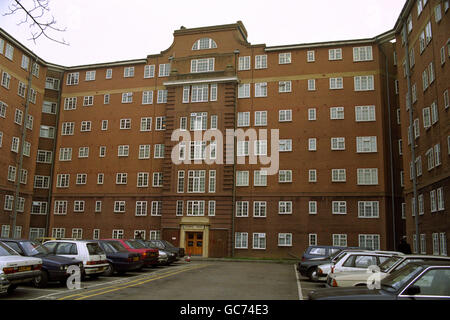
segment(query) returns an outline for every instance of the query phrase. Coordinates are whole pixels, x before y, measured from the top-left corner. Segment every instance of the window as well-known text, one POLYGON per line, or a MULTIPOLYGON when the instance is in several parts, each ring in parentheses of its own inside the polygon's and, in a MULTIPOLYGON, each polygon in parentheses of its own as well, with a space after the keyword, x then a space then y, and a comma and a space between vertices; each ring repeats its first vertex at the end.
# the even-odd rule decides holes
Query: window
POLYGON ((287 152, 292 151, 292 140, 290 139, 281 139, 283 140, 279 140, 279 151, 282 152, 287 152))
POLYGON ((215 58, 204 58, 202 59, 195 59, 191 60, 191 73, 195 73, 210 72, 214 71, 215 58))
POLYGON ((249 171, 236 171, 236 186, 249 186, 249 171))
POLYGON ((315 138, 309 138, 308 141, 308 150, 311 151, 316 151, 317 149, 317 139, 315 138))
POLYGON ((291 62, 291 53, 289 52, 285 52, 287 53, 280 53, 279 56, 279 64, 290 64, 291 62))
POLYGON ((77 85, 79 81, 79 72, 74 72, 76 73, 68 73, 66 81, 67 86, 68 85, 77 85))
POLYGON ((309 108, 308 111, 308 119, 309 121, 313 121, 316 120, 316 108, 309 108))
POLYGON ((267 82, 262 82, 260 83, 255 83, 255 97, 267 97, 267 82))
POLYGON ((204 170, 189 170, 188 173, 188 193, 204 193, 205 191, 205 187, 206 171, 204 170))
POLYGON ((125 79, 127 77, 134 77, 134 67, 124 67, 124 75, 125 79))
POLYGON ((6 117, 6 113, 7 105, 4 103, 0 101, 0 117, 6 118, 4 117, 6 117))
POLYGON ((7 89, 9 89, 11 80, 11 76, 6 72, 3 72, 2 74, 2 78, 1 85, 7 89))
POLYGON ((104 173, 98 173, 97 176, 97 184, 99 184, 100 185, 104 183, 104 173))
POLYGON ((79 174, 77 174, 76 180, 76 184, 79 185, 86 184, 87 180, 87 174, 83 173, 79 174))
POLYGON ((15 110, 14 122, 17 124, 22 125, 23 115, 23 111, 22 111, 18 109, 15 110))
POLYGON ((432 38, 432 34, 431 21, 429 21, 426 26, 425 28, 426 42, 427 46, 429 44, 432 38))
POLYGON ((347 245, 347 234, 333 234, 332 236, 333 242, 333 246, 337 246, 346 247, 347 245))
POLYGON ((282 93, 291 92, 291 81, 279 81, 279 92, 282 93))
POLYGON ((267 155, 267 140, 257 140, 255 141, 254 142, 254 149, 255 155, 263 156, 267 155))
POLYGON ((95 80, 96 72, 97 71, 86 71, 85 77, 85 81, 93 81, 95 80))
POLYGON ((264 233, 253 233, 253 249, 266 249, 266 234, 264 233))
POLYGON ((89 147, 79 147, 78 158, 87 158, 89 155, 89 147))
POLYGON ((123 239, 124 237, 124 230, 120 229, 113 229, 112 234, 112 238, 115 239, 123 239))
POLYGON ((11 44, 7 43, 6 45, 5 52, 5 57, 6 57, 12 61, 13 60, 14 48, 11 44))
POLYGON ((155 144, 154 149, 154 158, 156 159, 160 158, 164 158, 164 144, 155 144))
POLYGON ((436 190, 437 200, 437 210, 440 211, 444 210, 444 191, 443 187, 441 187, 436 190))
POLYGON ((79 200, 75 200, 74 203, 74 212, 84 212, 85 205, 85 201, 79 200))
POLYGON ((38 150, 37 155, 37 163, 52 163, 52 156, 53 152, 52 151, 42 150, 38 150))
POLYGON ((147 216, 147 201, 136 201, 135 215, 138 216, 147 216))
POLYGON ((127 184, 127 173, 116 173, 116 184, 127 184))
POLYGON ((163 185, 163 173, 161 172, 154 172, 153 175, 153 181, 152 186, 155 187, 162 187, 163 185))
POLYGON ((139 153, 138 158, 141 159, 150 159, 150 145, 139 145, 139 153))
POLYGON ((91 121, 83 121, 82 120, 81 125, 80 131, 82 132, 86 132, 91 131, 91 121))
POLYGON ((250 112, 238 112, 238 116, 237 125, 239 127, 246 127, 250 125, 250 112))
POLYGON ((292 234, 290 233, 279 233, 278 236, 278 246, 292 247, 292 234))
POLYGON ((13 166, 8 166, 8 176, 7 174, 8 181, 10 181, 15 182, 16 178, 17 167, 13 166))
POLYGON ((142 94, 142 104, 152 104, 153 102, 153 91, 143 91, 142 94))
POLYGON ((441 158, 440 153, 441 155, 440 148, 440 144, 436 144, 434 147, 434 151, 435 165, 437 168, 440 164, 441 166, 441 158))
POLYGON ((190 160, 202 160, 206 159, 206 141, 190 141, 190 160))
POLYGON ((215 200, 211 200, 209 201, 208 202, 208 216, 215 216, 216 205, 216 201, 215 200))
POLYGON ((254 186, 267 186, 267 172, 262 170, 260 171, 254 171, 254 186))
POLYGON ((377 185, 378 183, 378 169, 376 168, 372 168, 368 169, 357 169, 357 180, 358 185, 377 185))
POLYGON ((19 149, 20 139, 17 137, 13 137, 12 140, 11 147, 11 151, 12 151, 16 153, 18 153, 19 149))
POLYGON ((125 157, 129 155, 129 145, 119 145, 118 148, 118 156, 121 157, 125 157))
POLYGON ((379 250, 380 248, 380 236, 378 235, 364 234, 360 234, 358 238, 359 240, 359 246, 360 248, 364 248, 368 250, 379 250))
POLYGON ((159 130, 165 130, 165 117, 156 117, 156 123, 155 130, 161 131, 159 130))
POLYGON ((153 78, 155 75, 155 65, 146 65, 144 68, 144 78, 153 78))
POLYGON ((133 99, 133 94, 132 92, 128 92, 126 93, 122 93, 122 103, 132 103, 133 99))
POLYGON ((357 153, 372 153, 377 152, 377 137, 375 136, 370 136, 366 137, 356 137, 356 145, 357 153))
POLYGON ((353 50, 353 60, 354 62, 365 61, 370 61, 373 59, 372 56, 372 47, 370 46, 365 46, 363 47, 354 47, 353 50))
POLYGON ((5 195, 5 199, 4 208, 5 211, 12 211, 13 209, 14 196, 9 195, 5 195))
POLYGON ((117 213, 123 213, 125 212, 126 202, 124 201, 115 201, 114 204, 114 212, 117 213))
POLYGON ((309 234, 308 237, 309 241, 309 245, 312 246, 317 245, 318 242, 316 241, 318 241, 317 236, 317 234, 309 234))
POLYGON ((170 63, 166 63, 168 64, 160 64, 159 67, 159 77, 164 77, 169 76, 170 72, 170 63))
POLYGON ((25 96, 26 90, 26 86, 23 82, 19 81, 18 88, 18 95, 24 98, 25 96))
POLYGON ((307 62, 314 62, 315 60, 315 51, 311 50, 309 51, 307 51, 307 62))
POLYGON ((358 217, 361 218, 378 218, 379 216, 379 202, 377 201, 359 201, 358 204, 358 217))
POLYGON ((211 122, 210 129, 217 129, 218 127, 218 116, 216 115, 211 115, 211 122))
POLYGON ((346 182, 346 169, 332 169, 332 182, 346 182))
POLYGON ((436 102, 433 102, 431 106, 431 121, 433 125, 438 122, 439 118, 438 117, 438 110, 436 102))
POLYGON ((279 170, 279 183, 288 183, 292 182, 292 170, 279 170))
POLYGON ((77 97, 69 97, 64 99, 64 110, 75 110, 76 108, 77 101, 77 97))
POLYGON ((238 68, 239 71, 248 70, 250 70, 251 66, 251 61, 250 56, 242 56, 244 57, 239 57, 239 61, 238 68))
POLYGON ((256 55, 255 58, 255 69, 263 69, 267 68, 267 55, 256 55))
POLYGON ((343 78, 341 77, 337 78, 330 78, 329 81, 329 85, 331 90, 338 89, 343 89, 343 78))
POLYGON ((238 249, 247 249, 248 247, 248 233, 244 232, 236 232, 235 235, 235 248, 238 249))
POLYGON ((204 216, 205 202, 204 200, 196 200, 192 201, 187 201, 187 216, 204 216))
POLYGON ((126 129, 131 129, 131 119, 120 119, 120 128, 121 130, 126 129))
POLYGON ((217 48, 217 44, 216 43, 213 39, 209 38, 201 38, 194 43, 192 47, 192 50, 201 50, 217 48))
POLYGON ((112 69, 107 69, 106 72, 105 78, 107 79, 111 79, 112 77, 112 69))
POLYGON ((60 148, 59 155, 59 161, 70 161, 72 157, 72 148, 60 148))
POLYGON ((450 104, 449 93, 448 94, 448 90, 449 89, 445 90, 443 95, 444 97, 444 107, 445 109, 449 108, 450 104))
POLYGON ((331 138, 331 150, 345 150, 345 138, 343 137, 333 137, 335 138, 331 138))
POLYGON ((178 200, 176 204, 176 216, 183 216, 183 213, 184 209, 183 211, 184 202, 182 200, 178 200))
POLYGON ((308 202, 309 214, 317 214, 317 201, 310 201, 308 202))
POLYGON ((248 217, 249 202, 247 201, 237 201, 236 204, 236 217, 248 217))
POLYGON ((249 98, 250 96, 250 85, 249 83, 245 84, 245 83, 243 84, 239 84, 238 89, 238 98, 249 98))
POLYGON ((308 172, 308 181, 311 182, 317 182, 317 170, 315 169, 310 169, 308 172))
MULTIPOLYGON (((432 190, 431 192, 430 190, 430 206, 431 212, 436 212, 437 210, 436 194, 436 190, 432 190)), ((414 199, 413 197, 412 201, 414 199)))
POLYGON ((71 174, 57 174, 57 184, 56 184, 58 188, 67 188, 69 187, 70 175, 71 174))
POLYGON ((336 48, 338 49, 329 49, 329 60, 342 60, 342 49, 340 48, 336 48))
POLYGON ((354 90, 357 91, 365 91, 374 90, 374 76, 372 75, 368 76, 355 76, 354 79, 354 90))
POLYGON ((177 192, 180 193, 184 193, 184 189, 185 173, 184 171, 178 171, 178 175, 177 192))
POLYGON ((308 91, 315 91, 316 89, 315 83, 315 79, 308 79, 308 91))
POLYGON ((267 124, 267 111, 255 111, 255 126, 266 126, 267 124))
POLYGON ((356 106, 355 109, 356 122, 362 122, 375 121, 375 106, 356 106))
POLYGON ((292 201, 279 201, 279 214, 292 214, 292 201))

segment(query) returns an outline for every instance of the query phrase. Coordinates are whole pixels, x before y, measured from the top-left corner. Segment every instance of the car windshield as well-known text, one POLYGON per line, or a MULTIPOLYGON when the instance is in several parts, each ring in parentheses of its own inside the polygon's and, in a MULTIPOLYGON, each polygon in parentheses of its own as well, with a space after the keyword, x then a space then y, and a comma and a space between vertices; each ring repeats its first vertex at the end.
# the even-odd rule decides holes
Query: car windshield
POLYGON ((150 244, 153 248, 164 249, 164 248, 163 244, 158 241, 150 241, 150 244))
POLYGON ((127 252, 126 248, 123 245, 123 244, 117 241, 107 241, 109 242, 104 242, 104 245, 109 247, 113 252, 127 252))
POLYGON ((162 241, 166 246, 167 247, 171 248, 175 248, 175 246, 171 243, 167 241, 162 241))
POLYGON ((379 266, 381 272, 385 272, 385 273, 394 265, 400 260, 402 259, 402 257, 394 256, 381 263, 379 266))
POLYGON ((139 241, 133 240, 125 240, 125 243, 129 246, 134 249, 146 249, 145 246, 138 242, 139 241))
POLYGON ((385 278, 381 282, 381 286, 385 289, 389 291, 397 291, 406 283, 417 274, 417 270, 421 268, 421 266, 414 264, 409 264, 403 268, 390 274, 385 278))
POLYGON ((0 256, 4 256, 19 255, 18 253, 7 246, 0 242, 0 256))
POLYGON ((90 255, 96 255, 105 254, 104 252, 101 248, 97 243, 87 243, 86 246, 90 255))
POLYGON ((43 246, 39 243, 35 241, 21 241, 20 243, 23 249, 27 256, 34 256, 40 254, 49 254, 50 252, 47 248, 43 246))

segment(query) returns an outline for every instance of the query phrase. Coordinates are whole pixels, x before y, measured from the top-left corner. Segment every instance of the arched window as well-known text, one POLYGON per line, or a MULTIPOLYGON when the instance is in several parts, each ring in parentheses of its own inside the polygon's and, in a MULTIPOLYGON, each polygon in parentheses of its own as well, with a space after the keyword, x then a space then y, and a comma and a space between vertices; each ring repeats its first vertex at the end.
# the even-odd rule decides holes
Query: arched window
POLYGON ((213 39, 209 38, 201 38, 195 42, 192 48, 192 50, 201 50, 208 49, 217 48, 217 44, 216 43, 213 39))

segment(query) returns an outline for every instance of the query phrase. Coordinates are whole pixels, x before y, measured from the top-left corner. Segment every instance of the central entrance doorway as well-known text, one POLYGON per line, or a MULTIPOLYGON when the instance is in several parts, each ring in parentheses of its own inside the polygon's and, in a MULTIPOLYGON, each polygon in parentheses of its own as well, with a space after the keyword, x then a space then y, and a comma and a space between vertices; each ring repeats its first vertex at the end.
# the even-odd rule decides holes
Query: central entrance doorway
POLYGON ((186 232, 185 248, 186 252, 187 255, 191 254, 192 255, 202 255, 203 253, 203 232, 186 232))

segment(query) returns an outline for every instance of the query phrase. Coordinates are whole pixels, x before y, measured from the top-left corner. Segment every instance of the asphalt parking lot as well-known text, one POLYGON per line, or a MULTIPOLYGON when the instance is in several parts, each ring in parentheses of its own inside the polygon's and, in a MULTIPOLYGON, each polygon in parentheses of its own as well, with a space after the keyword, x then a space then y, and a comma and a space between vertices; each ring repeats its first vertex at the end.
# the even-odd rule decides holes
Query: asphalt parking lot
POLYGON ((241 262, 202 260, 187 262, 181 260, 169 266, 144 269, 139 272, 130 272, 123 276, 101 277, 94 279, 88 278, 81 283, 81 289, 70 290, 58 283, 49 283, 48 288, 40 289, 27 285, 20 286, 11 294, 0 298, 2 300, 146 300, 297 300, 307 298, 307 294, 313 289, 323 287, 323 283, 314 283, 298 274, 293 263, 241 262))

